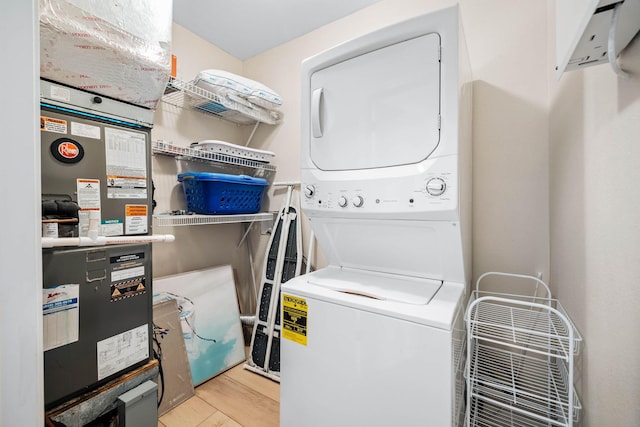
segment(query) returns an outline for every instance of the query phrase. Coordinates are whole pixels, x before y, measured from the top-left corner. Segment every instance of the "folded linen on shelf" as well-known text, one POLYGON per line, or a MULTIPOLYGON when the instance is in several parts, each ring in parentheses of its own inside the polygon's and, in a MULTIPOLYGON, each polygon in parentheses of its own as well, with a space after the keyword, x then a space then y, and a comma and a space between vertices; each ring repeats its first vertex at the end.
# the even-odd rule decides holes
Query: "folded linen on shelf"
POLYGON ((247 100, 253 104, 268 109, 272 109, 279 108, 282 104, 282 99, 275 91, 261 83, 226 71, 214 69, 208 69, 200 72, 193 81, 194 85, 210 91, 224 97, 231 97, 236 96, 247 100))

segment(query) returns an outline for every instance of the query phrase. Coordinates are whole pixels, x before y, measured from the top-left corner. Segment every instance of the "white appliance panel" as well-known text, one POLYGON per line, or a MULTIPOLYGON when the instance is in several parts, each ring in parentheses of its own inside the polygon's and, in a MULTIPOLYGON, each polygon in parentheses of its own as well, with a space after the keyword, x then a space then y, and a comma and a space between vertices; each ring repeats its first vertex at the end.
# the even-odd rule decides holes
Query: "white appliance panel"
POLYGON ((311 76, 310 118, 311 122, 310 152, 313 163, 321 170, 342 170, 376 168, 417 163, 427 158, 439 144, 440 90, 440 36, 434 32, 422 36, 374 50, 316 71, 311 76))
POLYGON ((438 328, 449 330, 454 320, 454 315, 460 306, 462 297, 465 292, 465 286, 460 283, 435 281, 428 279, 420 279, 397 275, 395 279, 390 279, 395 275, 329 266, 287 282, 288 290, 293 290, 294 294, 335 303, 348 307, 438 328), (363 293, 388 297, 380 299, 369 297, 355 293, 337 291, 335 283, 351 281, 351 286, 355 289, 366 289, 370 285, 363 293), (415 299, 411 304, 401 299, 413 292, 415 299), (420 290, 412 285, 422 286, 420 290))
MULTIPOLYGON (((461 322, 461 304, 448 305, 448 321, 444 328, 431 327, 418 322, 408 321, 391 312, 383 314, 377 309, 368 310, 367 298, 335 293, 335 298, 327 297, 326 292, 306 283, 303 276, 283 285, 283 294, 305 298, 308 310, 306 346, 287 339, 282 340, 281 405, 281 423, 282 427, 295 426, 442 426, 455 425, 456 412, 454 395, 459 382, 455 381, 464 334, 461 322), (348 302, 354 298, 360 298, 360 306, 348 302)), ((463 287, 459 286, 456 293, 459 303, 463 287)), ((427 304, 421 309, 425 317, 430 309, 427 304)), ((377 304, 381 301, 369 300, 377 304)))
POLYGON ((374 175, 372 170, 338 171, 323 171, 303 168, 301 175, 303 195, 301 205, 308 217, 325 217, 329 216, 350 218, 423 220, 460 221, 458 165, 459 156, 450 155, 436 158, 430 158, 418 165, 408 165, 401 167, 378 169, 374 175), (435 191, 440 184, 441 191, 435 191))
POLYGON ((441 281, 403 276, 391 274, 376 273, 330 266, 306 275, 309 284, 329 289, 333 291, 389 302, 413 305, 427 305, 442 285, 441 281))
POLYGON ((317 240, 330 265, 440 280, 446 280, 461 283, 466 283, 460 226, 458 222, 434 221, 409 221, 349 219, 341 218, 312 218, 310 221, 316 235, 317 240))

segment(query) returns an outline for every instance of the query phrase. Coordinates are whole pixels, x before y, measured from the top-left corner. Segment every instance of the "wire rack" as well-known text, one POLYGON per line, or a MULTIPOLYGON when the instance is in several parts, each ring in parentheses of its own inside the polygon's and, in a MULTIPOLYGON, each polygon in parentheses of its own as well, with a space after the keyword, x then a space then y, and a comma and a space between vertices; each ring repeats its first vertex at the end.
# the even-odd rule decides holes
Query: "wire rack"
MULTIPOLYGON (((152 153, 169 156, 181 160, 196 161, 226 166, 251 168, 251 176, 271 179, 276 170, 275 166, 267 163, 228 155, 223 153, 213 152, 176 145, 169 142, 156 140, 152 142, 152 153)), ((185 226, 240 223, 249 223, 265 221, 273 221, 273 214, 268 212, 263 212, 252 214, 214 215, 190 214, 178 214, 166 213, 153 215, 156 226, 185 226)))
MULTIPOLYGON (((180 159, 192 160, 217 163, 235 166, 249 167, 259 171, 272 172, 276 170, 275 166, 271 164, 217 152, 203 150, 180 146, 164 141, 152 141, 152 150, 154 154, 160 154, 174 157, 180 159)), ((256 174, 256 176, 262 176, 262 174, 256 174)))
POLYGON ((246 222, 267 221, 273 221, 274 213, 265 213, 226 215, 205 215, 197 214, 183 215, 161 214, 154 215, 155 225, 158 226, 186 226, 201 225, 222 224, 246 222))
POLYGON ((188 108, 197 110, 237 124, 253 124, 257 122, 272 124, 276 124, 280 122, 283 114, 278 111, 265 109, 240 98, 231 98, 227 96, 222 96, 197 86, 192 82, 187 82, 173 78, 167 83, 167 89, 161 100, 165 103, 181 108, 188 108))
POLYGON ((453 426, 462 426, 465 418, 464 408, 465 402, 464 398, 465 388, 465 379, 464 375, 466 355, 466 331, 462 330, 457 334, 454 333, 453 344, 453 349, 455 372, 455 396, 454 419, 453 426))
POLYGON ((467 380, 467 426, 572 426, 578 422, 581 406, 573 384, 574 361, 581 348, 582 338, 559 302, 551 298, 548 286, 535 277, 493 272, 482 275, 478 280, 476 290, 472 293, 465 317, 467 332, 467 357, 465 373, 467 380), (481 280, 490 276, 504 276, 515 281, 522 279, 534 281, 541 286, 545 295, 541 296, 484 292, 479 290, 481 280))

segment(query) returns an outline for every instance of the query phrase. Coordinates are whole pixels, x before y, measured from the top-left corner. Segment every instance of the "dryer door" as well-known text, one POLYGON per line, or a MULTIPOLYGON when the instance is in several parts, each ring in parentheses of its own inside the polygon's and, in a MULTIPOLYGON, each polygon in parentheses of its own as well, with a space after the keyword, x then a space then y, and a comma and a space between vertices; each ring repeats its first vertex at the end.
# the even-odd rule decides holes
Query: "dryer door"
POLYGON ((431 33, 365 53, 316 71, 311 77, 310 106, 310 156, 315 165, 321 170, 345 170, 375 168, 417 163, 427 158, 439 142, 440 86, 440 63, 439 59, 440 35, 431 33))

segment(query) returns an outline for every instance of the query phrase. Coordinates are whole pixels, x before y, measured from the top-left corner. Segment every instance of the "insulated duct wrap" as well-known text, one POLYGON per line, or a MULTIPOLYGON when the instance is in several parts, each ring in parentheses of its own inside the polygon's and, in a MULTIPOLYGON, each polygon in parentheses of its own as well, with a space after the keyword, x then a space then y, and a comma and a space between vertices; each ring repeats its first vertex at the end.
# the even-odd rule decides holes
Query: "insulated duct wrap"
POLYGON ((154 109, 163 93, 171 71, 172 0, 40 0, 40 74, 43 78, 152 109, 154 109))

